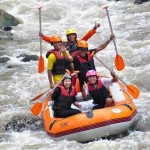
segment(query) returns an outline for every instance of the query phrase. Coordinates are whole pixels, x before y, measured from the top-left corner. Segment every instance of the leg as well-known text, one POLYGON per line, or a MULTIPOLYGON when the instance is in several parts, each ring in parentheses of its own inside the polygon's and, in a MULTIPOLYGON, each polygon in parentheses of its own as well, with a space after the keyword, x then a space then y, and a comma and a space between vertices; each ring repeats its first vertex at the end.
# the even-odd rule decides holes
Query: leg
POLYGON ((113 106, 113 100, 111 98, 107 98, 106 101, 105 107, 109 107, 113 106))
POLYGON ((64 118, 77 114, 81 113, 82 112, 76 109, 64 109, 62 110, 56 110, 54 111, 54 115, 55 117, 64 118))

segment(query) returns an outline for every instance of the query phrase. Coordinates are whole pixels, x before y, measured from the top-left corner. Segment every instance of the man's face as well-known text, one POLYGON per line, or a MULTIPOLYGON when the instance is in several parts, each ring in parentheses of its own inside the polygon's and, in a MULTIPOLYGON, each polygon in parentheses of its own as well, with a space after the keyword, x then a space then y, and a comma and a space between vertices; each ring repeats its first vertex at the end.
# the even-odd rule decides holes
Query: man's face
POLYGON ((76 34, 74 33, 67 35, 68 41, 72 42, 76 41, 76 34))
POLYGON ((85 57, 88 49, 86 48, 78 48, 78 52, 81 57, 85 57))
POLYGON ((97 80, 97 76, 90 76, 86 79, 88 79, 89 83, 93 85, 94 84, 95 84, 97 80))

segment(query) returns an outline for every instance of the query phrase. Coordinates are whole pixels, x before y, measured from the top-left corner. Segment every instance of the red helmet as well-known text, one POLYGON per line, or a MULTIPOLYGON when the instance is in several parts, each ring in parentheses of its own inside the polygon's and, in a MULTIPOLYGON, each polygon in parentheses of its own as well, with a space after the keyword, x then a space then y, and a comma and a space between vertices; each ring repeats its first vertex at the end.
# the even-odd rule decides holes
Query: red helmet
POLYGON ((97 76, 97 72, 94 70, 89 70, 88 72, 87 70, 86 77, 93 76, 97 76))

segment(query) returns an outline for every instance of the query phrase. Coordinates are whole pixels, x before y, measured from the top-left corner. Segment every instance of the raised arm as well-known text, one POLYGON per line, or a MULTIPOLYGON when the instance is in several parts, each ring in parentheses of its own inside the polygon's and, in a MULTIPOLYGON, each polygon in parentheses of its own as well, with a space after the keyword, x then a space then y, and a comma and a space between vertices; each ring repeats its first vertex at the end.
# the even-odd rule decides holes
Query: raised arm
POLYGON ((82 97, 84 101, 87 97, 86 89, 87 87, 86 83, 84 81, 84 84, 82 88, 82 97))
POLYGON ((118 77, 116 76, 114 71, 112 71, 114 70, 110 71, 111 76, 113 77, 111 81, 112 82, 117 82, 118 81, 118 77))
POLYGON ((98 47, 96 49, 95 54, 100 51, 106 48, 111 41, 115 38, 115 35, 113 33, 108 40, 107 40, 102 44, 98 47))
POLYGON ((95 22, 95 23, 94 27, 90 30, 83 36, 81 40, 85 40, 86 41, 93 36, 96 32, 97 28, 101 27, 100 26, 100 23, 95 22))
POLYGON ((42 40, 47 41, 45 42, 51 43, 51 37, 47 35, 42 34, 44 33, 39 32, 39 36, 43 37, 42 38, 42 40))

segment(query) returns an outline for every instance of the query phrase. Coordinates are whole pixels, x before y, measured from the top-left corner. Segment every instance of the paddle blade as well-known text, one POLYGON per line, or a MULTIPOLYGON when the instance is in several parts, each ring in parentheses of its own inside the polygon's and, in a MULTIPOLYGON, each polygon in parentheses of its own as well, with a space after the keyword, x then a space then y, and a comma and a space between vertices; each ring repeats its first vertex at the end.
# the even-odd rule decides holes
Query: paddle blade
POLYGON ((125 66, 123 58, 118 54, 117 53, 115 60, 115 64, 116 68, 118 71, 123 70, 125 66))
POLYGON ((34 114, 32 115, 38 116, 42 109, 42 102, 40 102, 35 104, 34 104, 31 109, 31 112, 34 114))
POLYGON ((42 54, 39 59, 38 68, 38 72, 41 73, 44 71, 44 57, 43 59, 42 54))
POLYGON ((137 99, 140 93, 139 89, 132 85, 127 85, 127 89, 130 94, 131 94, 134 99, 137 99))

